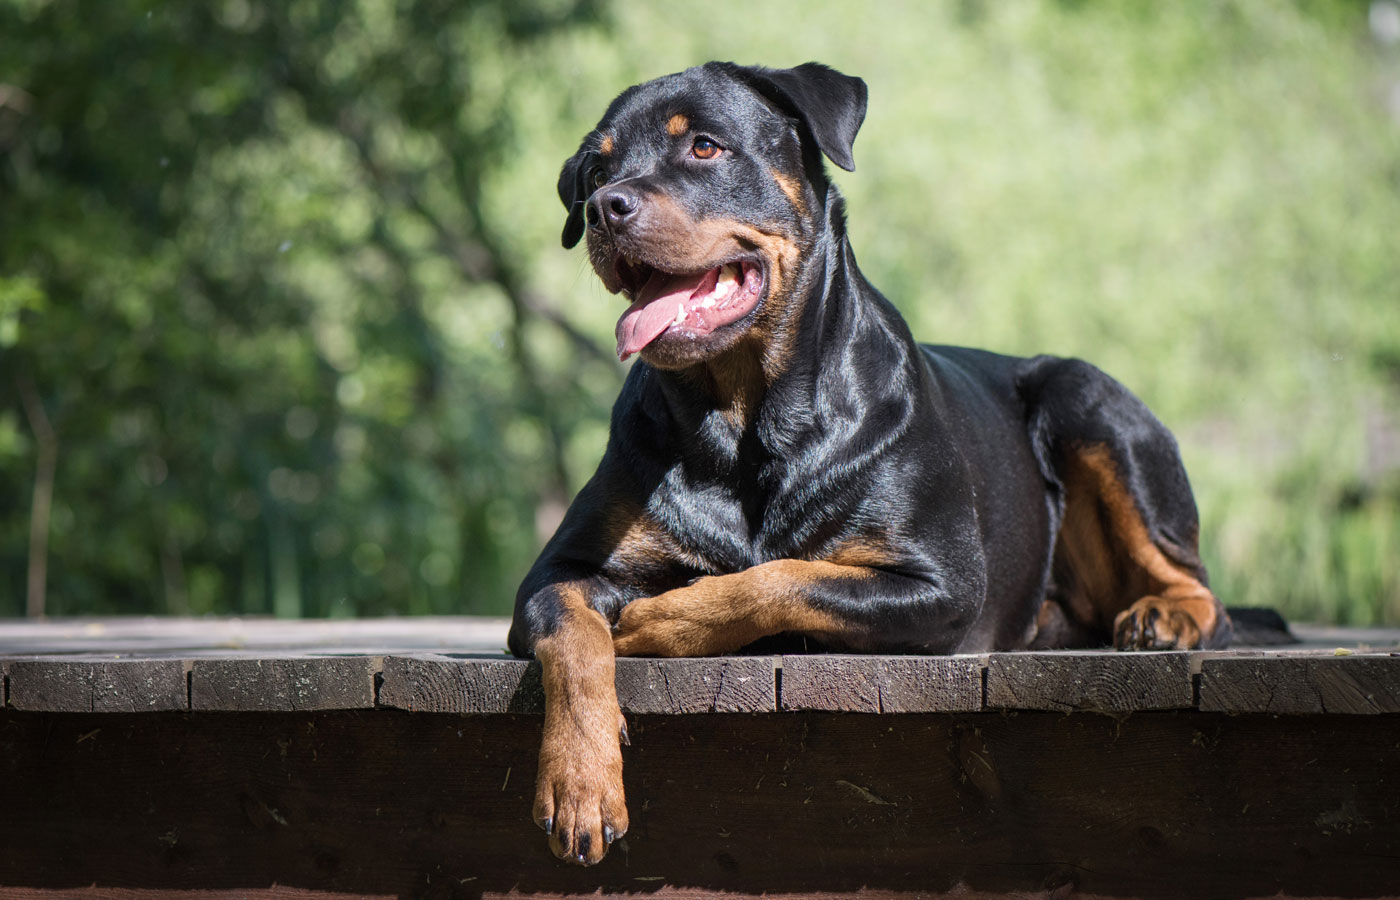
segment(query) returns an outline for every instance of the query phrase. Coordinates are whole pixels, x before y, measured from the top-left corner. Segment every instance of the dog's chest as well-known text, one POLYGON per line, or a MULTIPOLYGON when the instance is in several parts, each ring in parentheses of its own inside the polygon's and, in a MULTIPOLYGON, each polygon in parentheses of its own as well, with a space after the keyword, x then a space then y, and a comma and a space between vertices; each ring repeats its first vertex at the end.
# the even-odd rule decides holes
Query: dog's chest
POLYGON ((842 505, 831 501, 840 494, 813 473, 798 472, 786 461, 771 461, 764 464, 728 472, 718 478, 711 472, 699 477, 681 464, 670 470, 647 504, 652 518, 664 528, 679 557, 698 570, 716 574, 739 571, 775 559, 809 557, 841 527, 842 505))

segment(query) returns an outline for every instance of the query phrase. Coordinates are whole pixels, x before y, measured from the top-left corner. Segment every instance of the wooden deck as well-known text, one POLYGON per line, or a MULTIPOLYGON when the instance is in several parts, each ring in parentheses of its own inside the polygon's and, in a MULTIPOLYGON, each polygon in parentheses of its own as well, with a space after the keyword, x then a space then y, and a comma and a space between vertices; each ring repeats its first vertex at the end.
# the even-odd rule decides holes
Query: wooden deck
POLYGON ((1287 649, 1186 653, 1057 652, 931 657, 800 656, 618 661, 617 685, 634 743, 624 754, 632 831, 601 865, 584 871, 554 861, 529 819, 542 701, 537 666, 504 655, 505 619, 323 621, 118 619, 0 623, 0 897, 465 897, 585 895, 1211 897, 1400 895, 1400 630, 1294 629, 1305 642, 1287 649))

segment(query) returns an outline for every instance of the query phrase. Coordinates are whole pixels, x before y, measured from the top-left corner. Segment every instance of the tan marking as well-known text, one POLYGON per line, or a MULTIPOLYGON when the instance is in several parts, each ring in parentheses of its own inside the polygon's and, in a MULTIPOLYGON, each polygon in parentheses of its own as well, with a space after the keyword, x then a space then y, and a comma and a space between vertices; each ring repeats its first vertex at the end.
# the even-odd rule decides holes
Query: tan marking
POLYGON ((701 578, 693 584, 652 597, 633 601, 624 608, 614 631, 614 649, 618 655, 701 656, 732 652, 760 638, 784 632, 795 632, 813 636, 854 636, 855 626, 835 615, 812 607, 813 589, 823 581, 872 579, 876 574, 869 569, 837 565, 829 562, 785 559, 768 562, 737 573, 701 578))
POLYGON ((537 823, 553 819, 553 829, 548 843, 557 857, 575 862, 583 836, 589 837, 584 864, 597 863, 607 851, 602 829, 605 823, 619 836, 627 831, 628 821, 623 790, 620 739, 623 722, 615 691, 615 660, 609 627, 602 615, 589 607, 583 589, 574 583, 555 586, 563 612, 563 620, 554 633, 537 641, 533 651, 541 664, 545 701, 545 716, 533 814, 537 823))
POLYGON ((678 564, 697 569, 708 569, 708 563, 682 546, 643 509, 634 502, 617 500, 606 516, 603 528, 604 572, 613 580, 623 583, 640 584, 648 581, 659 572, 678 564))
POLYGON ((611 154, 614 148, 614 138, 610 135, 604 135, 601 140, 599 145, 598 152, 602 155, 606 156, 611 154))
POLYGON ((701 382, 699 386, 706 394, 714 399, 719 413, 736 432, 745 430, 751 418, 757 411, 767 390, 767 383, 757 353, 747 352, 741 346, 700 368, 691 374, 701 382))
POLYGON ((884 543, 867 539, 845 541, 825 557, 828 561, 838 565, 877 568, 888 567, 894 562, 884 543))
POLYGON ((689 130, 690 122, 686 115, 677 113, 671 116, 667 123, 666 128, 668 134, 672 136, 678 136, 684 134, 689 130))
POLYGON ((1223 611, 1217 599, 1186 567, 1172 560, 1153 542, 1132 496, 1123 485, 1108 449, 1100 445, 1079 448, 1068 454, 1063 475, 1066 506, 1056 549, 1057 578, 1068 581, 1067 611, 1075 620, 1104 629, 1112 628, 1116 645, 1137 647, 1196 647, 1218 627, 1223 611), (1155 610, 1154 635, 1147 632, 1147 615, 1155 610))
POLYGON ((774 169, 772 173, 774 180, 797 212, 804 217, 807 213, 807 206, 801 182, 797 179, 787 174, 774 169))
POLYGON ((1098 499, 1096 481, 1077 457, 1071 457, 1062 476, 1065 493, 1065 506, 1056 547, 1057 580, 1070 588, 1064 598, 1065 613, 1074 620, 1101 628, 1109 626, 1099 613, 1100 609, 1111 606, 1117 593, 1118 571, 1098 499))
POLYGON ((672 558, 672 543, 666 534, 635 505, 629 504, 618 506, 611 510, 605 525, 609 547, 608 562, 626 563, 634 561, 648 563, 672 558))

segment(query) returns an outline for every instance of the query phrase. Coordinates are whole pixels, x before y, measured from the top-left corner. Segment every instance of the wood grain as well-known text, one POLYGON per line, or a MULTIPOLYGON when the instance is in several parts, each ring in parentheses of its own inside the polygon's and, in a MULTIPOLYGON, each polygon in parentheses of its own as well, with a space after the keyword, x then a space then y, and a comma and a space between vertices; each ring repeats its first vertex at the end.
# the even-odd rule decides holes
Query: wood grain
POLYGON ((7 673, 10 707, 22 710, 46 710, 64 712, 153 712, 186 709, 187 695, 185 665, 177 660, 101 660, 27 659, 8 662, 7 673))
POLYGON ((1228 712, 1262 712, 1286 714, 1357 714, 1400 713, 1400 655, 1357 656, 1281 655, 1230 658, 1212 657, 1201 662, 1200 708, 1207 711, 1228 712))
MULTIPOLYGON (((943 657, 811 655, 682 659, 619 658, 615 674, 621 706, 630 713, 679 715, 718 712, 825 711, 891 713, 976 711, 984 708, 1119 713, 1198 707, 1206 711, 1237 712, 1374 714, 1400 712, 1400 654, 1379 652, 1335 654, 1321 650, 1247 650, 1185 653, 1047 652, 943 657)), ((328 655, 258 656, 220 651, 219 655, 120 658, 96 654, 0 658, 0 695, 11 708, 30 711, 121 712, 192 710, 285 711, 384 707, 422 712, 479 714, 540 713, 544 702, 537 666, 495 654, 328 655)))
MULTIPOLYGON (((697 659, 618 659, 615 669, 619 703, 625 712, 665 714, 772 711, 776 706, 773 660, 764 656, 697 659)), ((379 695, 380 706, 423 712, 466 713, 542 713, 543 693, 538 665, 519 660, 458 659, 436 657, 392 657, 385 660, 379 695)))
POLYGON ((773 657, 723 657, 694 659, 618 659, 617 664, 617 685, 620 704, 625 712, 660 714, 771 712, 777 708, 775 661, 773 657))
POLYGON ((383 707, 420 712, 481 714, 492 713, 540 713, 543 709, 543 692, 538 665, 524 660, 428 657, 389 657, 384 660, 377 702, 383 707))
POLYGON ((366 656, 320 657, 235 659, 197 659, 192 664, 190 679, 190 708, 197 711, 291 711, 370 708, 374 706, 374 681, 380 660, 366 656))
POLYGON ((807 710, 885 713, 979 711, 982 707, 982 672, 986 656, 924 657, 879 657, 844 655, 788 655, 782 661, 782 709, 791 711, 807 710))
POLYGON ((1109 652, 997 653, 989 656, 986 683, 986 703, 988 708, 1125 713, 1134 711, 1189 708, 1194 704, 1189 655, 1183 652, 1109 652))

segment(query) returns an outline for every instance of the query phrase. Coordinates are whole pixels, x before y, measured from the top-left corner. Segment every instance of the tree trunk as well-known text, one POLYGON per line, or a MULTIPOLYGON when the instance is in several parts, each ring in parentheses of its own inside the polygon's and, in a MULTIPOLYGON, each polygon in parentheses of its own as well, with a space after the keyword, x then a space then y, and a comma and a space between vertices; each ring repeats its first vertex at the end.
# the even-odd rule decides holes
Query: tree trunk
POLYGON ((26 614, 33 619, 45 616, 46 596, 47 550, 57 452, 57 438, 33 382, 27 376, 21 375, 16 380, 18 391, 36 444, 36 469, 31 513, 27 587, 26 614))

